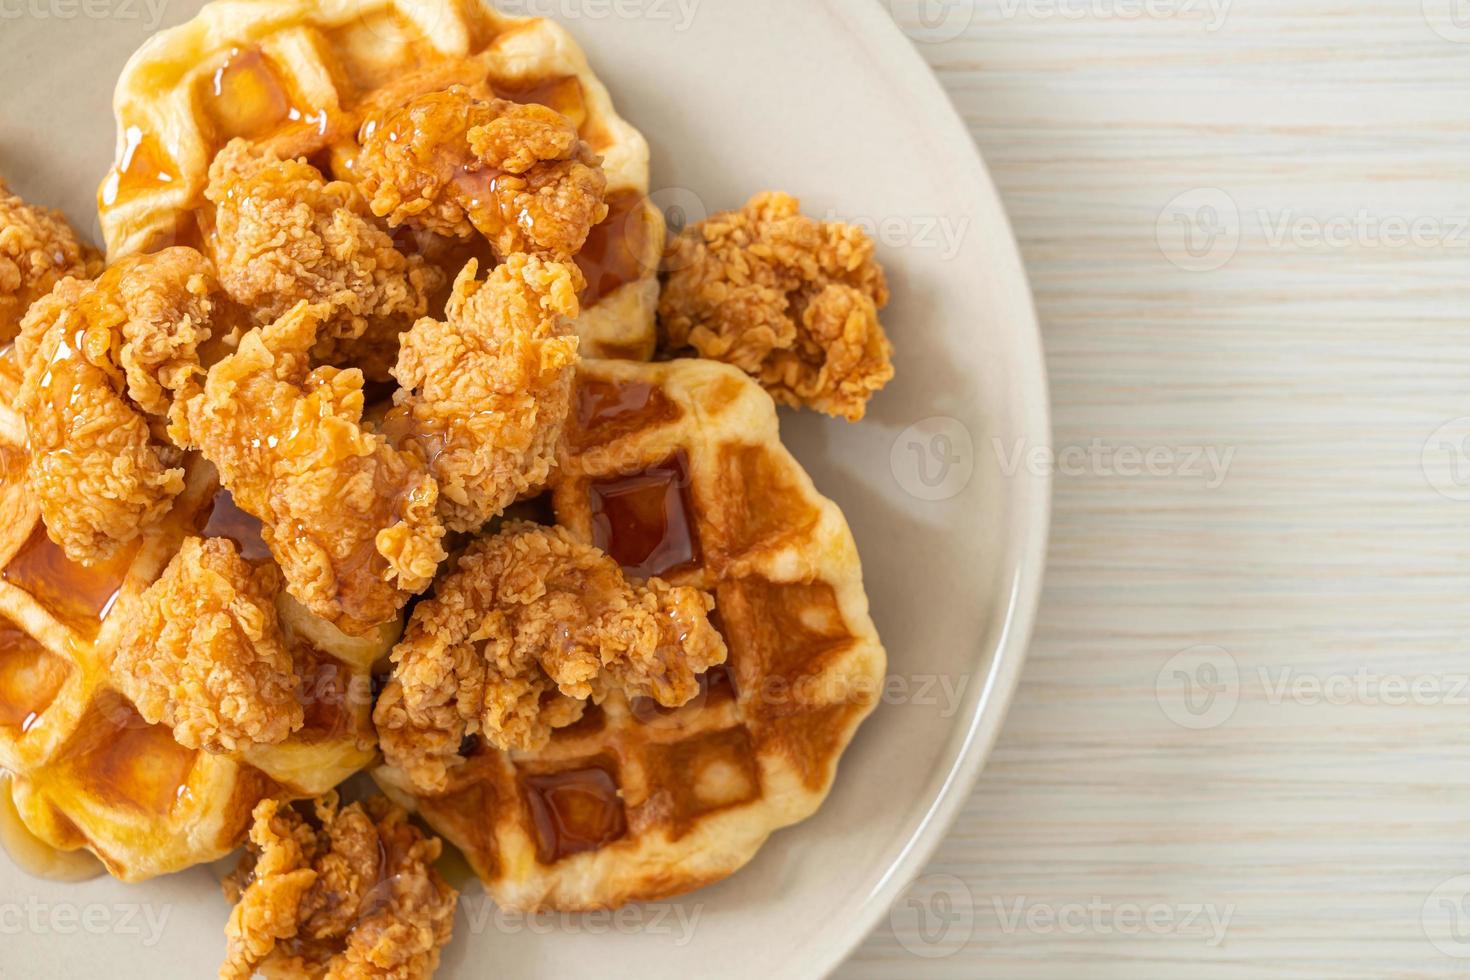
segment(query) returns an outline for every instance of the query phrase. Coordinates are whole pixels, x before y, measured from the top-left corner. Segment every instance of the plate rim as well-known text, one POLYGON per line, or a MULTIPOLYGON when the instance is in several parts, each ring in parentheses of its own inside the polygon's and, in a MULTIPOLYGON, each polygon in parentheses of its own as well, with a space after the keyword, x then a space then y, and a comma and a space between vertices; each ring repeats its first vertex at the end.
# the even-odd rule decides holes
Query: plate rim
MULTIPOLYGON (((1040 602, 1050 529, 1053 481, 1050 473, 1032 475, 1027 485, 1034 487, 1022 515, 1028 525, 1024 542, 1019 546, 1011 594, 984 687, 952 763, 929 783, 937 786, 922 823, 867 895, 840 940, 811 955, 816 977, 831 977, 872 933, 903 891, 917 879, 948 835, 983 772, 1013 702, 1029 650, 1040 602)), ((1005 264, 1017 285, 1023 321, 1013 324, 1016 335, 1031 340, 1020 345, 1031 369, 1018 387, 1025 396, 1016 403, 1023 409, 1019 425, 1031 444, 1049 452, 1053 446, 1048 377, 1034 295, 1011 221, 986 162, 947 91, 893 16, 893 0, 852 3, 848 0, 821 0, 831 17, 846 27, 856 43, 866 44, 877 62, 904 82, 934 135, 952 153, 954 162, 972 173, 977 189, 977 204, 994 213, 986 218, 995 235, 996 259, 1005 264)))

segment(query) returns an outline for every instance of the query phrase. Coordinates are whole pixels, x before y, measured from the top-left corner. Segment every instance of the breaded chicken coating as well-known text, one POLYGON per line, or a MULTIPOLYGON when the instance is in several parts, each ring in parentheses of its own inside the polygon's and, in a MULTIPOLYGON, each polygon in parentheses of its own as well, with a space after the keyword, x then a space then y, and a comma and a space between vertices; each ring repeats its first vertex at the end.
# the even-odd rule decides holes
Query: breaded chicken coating
POLYGON ((387 762, 403 770, 422 792, 443 791, 465 737, 478 734, 496 748, 534 750, 544 747, 554 729, 578 721, 585 701, 601 702, 613 690, 632 698, 649 697, 666 707, 683 706, 699 694, 699 675, 726 660, 726 643, 709 621, 713 598, 696 588, 671 586, 660 580, 629 582, 615 561, 594 547, 577 542, 565 529, 511 522, 497 536, 480 539, 463 555, 455 572, 440 580, 434 596, 416 608, 407 633, 392 655, 395 669, 374 714, 387 762))
POLYGON ((122 261, 92 283, 67 278, 29 310, 17 342, 17 360, 24 373, 16 407, 26 419, 30 453, 29 478, 49 533, 72 560, 92 565, 112 557, 162 519, 183 487, 180 451, 154 435, 148 416, 161 421, 177 393, 199 383, 199 346, 209 338, 216 288, 206 260, 192 249, 178 248, 122 261))
POLYGON ((264 539, 284 573, 289 592, 311 612, 358 636, 394 618, 413 594, 426 590, 445 554, 440 542, 445 531, 437 515, 438 489, 421 461, 390 446, 384 438, 363 429, 363 379, 361 371, 311 366, 311 353, 330 308, 300 304, 270 326, 253 330, 241 339, 238 351, 211 368, 201 393, 175 405, 170 433, 178 444, 198 449, 216 468, 239 508, 262 521, 264 539))
POLYGON ((396 109, 374 116, 363 126, 354 173, 374 213, 396 227, 405 224, 461 240, 479 231, 501 259, 523 251, 566 260, 580 251, 590 231, 607 216, 606 181, 600 159, 580 137, 573 123, 547 107, 479 97, 463 85, 415 97, 396 109))
POLYGON ((215 157, 205 195, 214 206, 211 247, 223 286, 233 299, 252 310, 259 325, 283 316, 297 301, 331 304, 333 312, 323 325, 314 354, 321 362, 362 367, 373 380, 383 380, 395 357, 398 336, 428 311, 429 296, 443 285, 443 276, 420 257, 404 255, 370 212, 367 203, 353 184, 329 180, 303 160, 282 159, 237 138, 215 157))
POLYGON ((735 365, 760 381, 779 403, 808 407, 856 422, 865 416, 867 401, 893 378, 892 349, 877 316, 890 299, 885 277, 875 258, 873 241, 859 228, 846 224, 815 221, 802 215, 798 201, 783 193, 758 194, 741 210, 719 213, 687 229, 673 244, 665 262, 665 287, 660 301, 661 348, 665 354, 679 356, 691 350, 704 357, 735 365))
POLYGON ((458 893, 433 869, 443 844, 409 824, 406 813, 382 797, 340 808, 336 793, 315 802, 312 821, 276 799, 263 801, 255 808, 249 848, 237 872, 223 883, 227 899, 236 904, 226 929, 229 951, 218 975, 224 980, 247 980, 258 973, 268 978, 336 978, 340 980, 428 980, 437 968, 442 950, 451 940, 458 893))
POLYGON ((424 318, 405 337, 394 374, 402 388, 384 431, 404 436, 400 442, 427 462, 440 487, 440 507, 450 531, 475 531, 529 491, 544 485, 555 460, 556 450, 570 407, 578 344, 573 321, 579 311, 577 295, 581 279, 576 267, 516 254, 481 281, 476 279, 477 264, 472 260, 457 280, 444 322, 424 318))
POLYGON ((60 212, 27 203, 10 191, 0 178, 0 344, 11 342, 17 334, 21 320, 32 303, 49 293, 63 278, 91 279, 102 273, 102 257, 96 250, 82 242, 60 212))
POLYGON ((147 722, 171 727, 180 745, 225 754, 254 744, 277 744, 302 727, 305 715, 299 699, 301 681, 276 613, 275 598, 281 586, 279 571, 270 563, 246 563, 229 540, 188 538, 158 581, 143 594, 141 606, 131 614, 111 669, 113 682, 134 704, 147 722))

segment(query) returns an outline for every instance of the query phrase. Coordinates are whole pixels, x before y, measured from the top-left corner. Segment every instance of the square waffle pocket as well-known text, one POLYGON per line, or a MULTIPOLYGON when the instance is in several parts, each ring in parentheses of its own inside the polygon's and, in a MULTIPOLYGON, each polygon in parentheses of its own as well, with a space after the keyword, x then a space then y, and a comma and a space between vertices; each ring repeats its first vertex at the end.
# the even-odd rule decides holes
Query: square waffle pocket
POLYGON ((595 910, 675 896, 722 879, 749 862, 772 832, 811 816, 830 791, 839 758, 881 691, 887 659, 868 612, 857 549, 841 510, 817 493, 810 479, 780 443, 775 405, 760 386, 735 369, 701 360, 646 364, 603 361, 584 364, 579 375, 576 414, 567 434, 568 456, 547 499, 556 523, 610 553, 631 575, 702 587, 717 598, 714 622, 728 642, 729 661, 703 675, 700 696, 680 710, 614 695, 535 753, 502 753, 470 739, 443 795, 415 797, 404 774, 385 766, 374 773, 380 785, 461 848, 498 903, 511 909, 595 910))
MULTIPOLYGON (((620 117, 580 47, 563 27, 543 18, 504 16, 483 0, 215 0, 188 23, 157 35, 135 54, 118 81, 114 102, 118 133, 116 162, 99 190, 99 214, 110 260, 175 244, 204 246, 204 195, 210 163, 233 137, 270 146, 283 156, 306 157, 331 177, 350 167, 364 107, 385 99, 398 102, 455 84, 488 83, 499 98, 549 106, 576 123, 583 139, 603 158, 610 212, 576 258, 588 281, 578 326, 584 356, 646 360, 654 352, 658 270, 666 233, 663 213, 649 201, 649 149, 641 133, 620 117)), ((457 247, 437 259, 451 283, 472 253, 457 247)))
POLYGON ((397 626, 365 639, 348 638, 284 597, 279 606, 288 636, 311 650, 305 686, 306 726, 280 745, 252 746, 232 755, 217 755, 180 746, 167 726, 147 724, 135 708, 109 681, 109 664, 120 643, 127 615, 189 534, 238 538, 243 546, 256 531, 219 491, 213 468, 196 458, 187 463, 187 486, 168 519, 113 561, 89 568, 70 561, 48 537, 26 485, 25 423, 10 408, 17 392, 13 372, 0 370, 0 621, 0 768, 13 774, 9 785, 18 817, 40 844, 58 851, 91 850, 114 876, 126 881, 143 880, 223 857, 241 842, 255 804, 266 797, 307 798, 325 792, 373 762, 376 741, 370 718, 371 666, 396 642, 397 626))

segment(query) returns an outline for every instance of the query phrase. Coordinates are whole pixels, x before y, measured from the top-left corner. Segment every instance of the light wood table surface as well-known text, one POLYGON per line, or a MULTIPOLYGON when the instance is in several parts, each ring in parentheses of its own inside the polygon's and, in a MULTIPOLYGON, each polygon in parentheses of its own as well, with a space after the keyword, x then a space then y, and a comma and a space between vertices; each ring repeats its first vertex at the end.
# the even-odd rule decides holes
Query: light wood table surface
POLYGON ((911 0, 892 4, 947 87, 995 173, 1032 275, 1048 354, 1060 458, 1048 579, 1030 659, 1004 734, 975 795, 916 890, 840 972, 839 977, 1133 978, 1470 976, 1470 849, 1470 393, 1470 4, 1448 0, 933 0, 925 29, 911 0))

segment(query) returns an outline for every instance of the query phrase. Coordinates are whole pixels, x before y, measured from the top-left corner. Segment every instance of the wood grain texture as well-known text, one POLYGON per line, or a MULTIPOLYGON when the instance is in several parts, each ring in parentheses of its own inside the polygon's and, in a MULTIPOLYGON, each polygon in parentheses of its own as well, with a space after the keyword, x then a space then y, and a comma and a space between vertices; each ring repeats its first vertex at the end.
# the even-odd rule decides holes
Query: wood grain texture
MULTIPOLYGON (((1463 423, 1431 436, 1470 411, 1470 21, 1457 31, 1447 0, 979 0, 929 10, 966 16, 961 37, 919 45, 945 83, 994 171, 1033 277, 1049 360, 1058 447, 1155 450, 1160 475, 1127 476, 1127 457, 1100 455, 1059 475, 1048 581, 1029 663, 1002 740, 977 791, 922 883, 838 974, 844 978, 1418 977, 1470 975, 1469 939, 1470 833, 1470 512, 1463 423), (1211 272, 1176 265, 1192 216, 1196 251, 1229 261, 1211 272), (1194 446, 1231 462, 1222 482, 1187 465, 1194 446), (1209 911, 1229 919, 1222 943, 1209 943, 1209 911), (1182 220, 1169 206, 1186 193, 1182 220)), ((915 3, 894 0, 899 23, 922 35, 915 3)))

